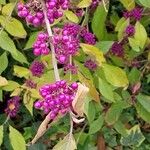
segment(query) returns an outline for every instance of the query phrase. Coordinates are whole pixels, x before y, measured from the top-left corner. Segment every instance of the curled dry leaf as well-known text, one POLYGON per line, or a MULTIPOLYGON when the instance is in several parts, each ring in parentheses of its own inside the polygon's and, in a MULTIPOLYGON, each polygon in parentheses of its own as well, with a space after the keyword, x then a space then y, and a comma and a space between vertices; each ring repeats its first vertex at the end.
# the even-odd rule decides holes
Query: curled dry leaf
POLYGON ((35 144, 38 139, 43 136, 46 131, 47 131, 48 125, 50 121, 50 119, 49 114, 48 114, 45 119, 41 124, 40 127, 39 127, 37 132, 35 136, 31 142, 31 144, 35 144))
POLYGON ((77 119, 76 117, 72 116, 73 123, 74 122, 78 124, 84 121, 85 119, 86 118, 77 119))
POLYGON ((53 150, 73 150, 77 149, 76 143, 74 138, 72 134, 73 133, 69 133, 69 134, 65 136, 63 140, 59 142, 54 146, 53 150))
POLYGON ((83 116, 84 108, 84 104, 85 98, 89 91, 89 88, 80 83, 78 83, 78 90, 74 99, 72 103, 73 108, 76 113, 80 116, 82 117, 83 116))
POLYGON ((49 113, 39 127, 37 132, 35 136, 31 142, 30 143, 31 145, 35 144, 38 139, 44 135, 48 128, 49 129, 51 125, 52 127, 52 124, 55 124, 60 118, 59 114, 53 122, 51 122, 50 126, 49 124, 51 120, 50 119, 50 115, 49 117, 50 113, 49 113))

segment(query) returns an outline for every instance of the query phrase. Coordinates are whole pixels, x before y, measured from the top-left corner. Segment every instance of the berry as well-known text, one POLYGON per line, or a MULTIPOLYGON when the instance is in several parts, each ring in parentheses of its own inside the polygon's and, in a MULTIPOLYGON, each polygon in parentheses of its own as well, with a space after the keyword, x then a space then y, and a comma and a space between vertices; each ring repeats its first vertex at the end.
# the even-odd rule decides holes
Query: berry
POLYGON ((72 110, 72 102, 75 96, 78 86, 77 82, 76 84, 75 82, 70 85, 69 86, 65 80, 60 80, 62 81, 58 81, 52 84, 47 84, 41 87, 39 91, 41 96, 43 97, 42 102, 37 101, 34 106, 38 109, 42 109, 47 115, 50 111, 50 119, 55 119, 55 118, 58 114, 62 114, 63 115, 69 111, 71 108, 72 110))
POLYGON ((39 61, 35 61, 31 64, 30 69, 30 70, 33 76, 41 77, 41 76, 44 72, 45 67, 43 63, 39 61))

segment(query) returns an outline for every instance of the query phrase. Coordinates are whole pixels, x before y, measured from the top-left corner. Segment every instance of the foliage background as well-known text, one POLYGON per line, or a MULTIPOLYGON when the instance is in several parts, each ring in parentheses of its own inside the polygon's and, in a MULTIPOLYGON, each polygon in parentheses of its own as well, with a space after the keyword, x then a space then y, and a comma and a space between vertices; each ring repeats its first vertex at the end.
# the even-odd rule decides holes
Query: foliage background
MULTIPOLYGON (((150 2, 147 0, 111 0, 105 1, 108 12, 106 11, 102 2, 100 4, 94 12, 87 12, 85 15, 85 24, 89 26, 90 31, 94 33, 97 38, 97 42, 95 46, 84 44, 80 44, 80 53, 73 59, 78 68, 78 74, 72 76, 72 81, 79 81, 90 88, 89 96, 86 99, 84 112, 86 116, 86 120, 80 124, 74 124, 74 135, 77 145, 77 149, 82 150, 93 150, 97 149, 104 150, 106 149, 111 150, 130 150, 134 149, 139 150, 150 150, 150 84, 150 54, 149 50, 150 46, 150 41, 149 37, 150 31, 150 22, 149 18, 150 10, 150 2), (132 10, 136 5, 143 6, 144 12, 141 20, 135 23, 135 33, 134 37, 130 38, 128 42, 124 44, 125 54, 125 58, 120 58, 109 53, 109 52, 114 41, 121 41, 124 36, 124 31, 130 21, 122 18, 123 10, 132 10), (95 59, 98 64, 97 70, 93 72, 87 69, 84 65, 87 55, 95 59), (132 62, 138 62, 139 66, 133 66, 132 62), (133 93, 133 88, 137 88, 136 93, 133 93)), ((16 150, 20 149, 41 150, 51 149, 62 139, 67 135, 69 128, 69 116, 67 115, 52 125, 52 126, 36 144, 30 146, 24 145, 32 139, 45 115, 34 109, 33 104, 35 100, 39 99, 38 89, 30 89, 24 86, 25 80, 31 78, 38 83, 38 88, 45 83, 54 82, 53 68, 51 64, 50 55, 47 56, 35 57, 32 52, 32 46, 38 33, 43 29, 29 26, 21 19, 17 15, 16 5, 17 1, 9 0, 10 1, 0 0, 0 23, 1 27, 0 32, 0 116, 0 139, 1 149, 16 150), (4 123, 7 117, 3 112, 6 107, 7 101, 10 97, 17 95, 22 96, 21 107, 17 116, 11 119, 5 124, 4 123), (44 74, 41 78, 33 78, 28 68, 35 59, 40 60, 48 65, 44 74)), ((81 23, 83 18, 76 18, 73 13, 68 19, 64 19, 64 22, 72 21, 81 23)), ((68 74, 64 75, 63 70, 60 65, 59 70, 62 79, 69 79, 68 74)), ((88 5, 88 0, 83 0, 83 6, 88 5)), ((82 8, 86 11, 88 8, 82 8)), ((56 26, 61 24, 57 23, 56 26)))

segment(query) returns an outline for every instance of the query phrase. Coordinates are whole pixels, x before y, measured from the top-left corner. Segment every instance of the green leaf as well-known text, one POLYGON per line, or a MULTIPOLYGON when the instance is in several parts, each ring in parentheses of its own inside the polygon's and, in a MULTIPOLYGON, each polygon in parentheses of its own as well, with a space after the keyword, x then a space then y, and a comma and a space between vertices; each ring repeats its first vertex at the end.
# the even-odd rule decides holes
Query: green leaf
POLYGON ((27 78, 28 77, 30 73, 29 69, 27 69, 27 68, 14 65, 14 75, 15 75, 21 78, 23 77, 27 78))
POLYGON ((15 45, 13 41, 8 35, 5 31, 2 31, 0 34, 0 47, 5 50, 9 52, 14 55, 17 55, 17 50, 15 45))
POLYGON ((142 106, 146 111, 150 113, 150 96, 145 95, 141 94, 140 94, 137 96, 137 100, 142 106))
POLYGON ((70 132, 66 137, 65 135, 65 137, 62 141, 58 142, 58 144, 54 146, 53 150, 73 150, 77 149, 74 137, 73 136, 70 132))
POLYGON ((81 1, 77 6, 78 8, 82 8, 89 7, 91 4, 92 0, 81 0, 81 1))
POLYGON ((86 97, 84 109, 84 113, 85 113, 90 124, 94 121, 96 113, 95 103, 92 101, 90 97, 86 97))
POLYGON ((0 74, 7 68, 8 64, 7 53, 5 51, 0 57, 0 74))
POLYGON ((33 45, 37 38, 37 36, 39 32, 34 32, 30 35, 29 39, 26 44, 24 50, 26 50, 32 48, 33 45))
POLYGON ((120 1, 127 10, 129 11, 133 9, 134 9, 135 5, 135 4, 134 0, 120 0, 120 1))
POLYGON ((21 63, 24 63, 29 64, 26 57, 19 51, 17 49, 17 55, 12 54, 12 57, 16 60, 21 63))
POLYGON ((3 126, 1 124, 0 129, 0 147, 3 141, 3 126))
POLYGON ((128 107, 127 103, 124 101, 119 101, 119 102, 112 104, 112 105, 107 112, 105 116, 105 121, 109 124, 107 125, 112 125, 113 124, 117 121, 118 121, 119 118, 121 113, 122 112, 124 108, 128 107))
POLYGON ((115 26, 115 31, 119 31, 120 27, 121 25, 122 27, 122 25, 126 20, 123 16, 117 23, 116 28, 115 26))
POLYGON ((10 142, 14 150, 26 150, 25 140, 24 139, 20 132, 16 130, 16 129, 11 126, 9 126, 10 133, 9 134, 10 142))
POLYGON ((104 57, 103 52, 98 49, 97 47, 87 44, 80 43, 80 45, 84 52, 94 58, 95 58, 95 59, 99 66, 101 66, 102 63, 106 61, 104 57))
POLYGON ((140 41, 133 38, 128 37, 130 38, 128 38, 129 42, 129 43, 132 49, 136 52, 140 52, 140 41))
POLYGON ((139 44, 140 48, 144 48, 145 45, 147 40, 147 33, 144 27, 141 23, 137 21, 135 25, 135 32, 134 36, 135 40, 140 42, 140 46, 139 44))
POLYGON ((0 0, 0 4, 4 5, 5 3, 6 5, 6 0, 0 0))
POLYGON ((136 109, 138 114, 142 119, 148 123, 150 123, 150 113, 138 102, 136 105, 136 109))
POLYGON ((128 78, 131 84, 135 84, 135 83, 139 82, 141 73, 137 68, 132 68, 132 69, 128 75, 128 78))
POLYGON ((67 17, 69 21, 76 23, 80 22, 79 21, 78 16, 77 18, 76 13, 75 15, 72 11, 66 10, 65 13, 66 18, 67 17))
POLYGON ((99 40, 103 40, 105 36, 106 32, 105 21, 106 21, 107 13, 104 8, 102 4, 98 6, 94 14, 92 22, 92 29, 94 33, 99 40))
POLYGON ((103 64, 102 68, 104 72, 105 77, 108 82, 114 86, 119 87, 127 87, 129 83, 128 79, 126 75, 125 71, 118 67, 107 64, 103 64))
POLYGON ((15 3, 9 3, 5 5, 4 5, 2 9, 2 14, 7 16, 11 15, 10 14, 13 10, 15 6, 15 3))
POLYGON ((131 128, 128 132, 128 135, 124 137, 121 138, 121 144, 125 146, 132 146, 139 147, 141 144, 145 139, 145 138, 142 133, 140 129, 139 125, 135 125, 135 126, 131 128))
POLYGON ((124 124, 119 120, 114 124, 114 126, 115 130, 123 136, 126 136, 127 134, 127 129, 126 129, 124 124))
POLYGON ((112 102, 115 102, 114 98, 113 87, 104 80, 100 78, 99 79, 99 88, 100 92, 104 97, 112 102))
POLYGON ((130 21, 131 20, 128 19, 124 20, 125 21, 121 24, 120 25, 120 26, 118 30, 118 40, 121 41, 124 37, 124 33, 126 28, 129 24, 130 21))
POLYGON ((14 18, 10 18, 9 20, 4 17, 5 16, 0 16, 0 22, 7 32, 13 36, 20 38, 25 38, 27 34, 21 22, 18 20, 14 18))
POLYGON ((144 6, 150 8, 150 5, 149 0, 137 0, 144 6))
POLYGON ((8 84, 2 88, 4 91, 12 91, 19 87, 20 87, 20 83, 19 85, 18 83, 14 81, 8 80, 8 84))
POLYGON ((97 132, 101 129, 104 122, 104 119, 102 115, 100 115, 98 119, 94 121, 90 124, 89 133, 89 134, 93 134, 97 132))
POLYGON ((96 45, 101 51, 102 49, 102 51, 104 54, 108 52, 114 42, 115 41, 101 41, 97 43, 96 45))

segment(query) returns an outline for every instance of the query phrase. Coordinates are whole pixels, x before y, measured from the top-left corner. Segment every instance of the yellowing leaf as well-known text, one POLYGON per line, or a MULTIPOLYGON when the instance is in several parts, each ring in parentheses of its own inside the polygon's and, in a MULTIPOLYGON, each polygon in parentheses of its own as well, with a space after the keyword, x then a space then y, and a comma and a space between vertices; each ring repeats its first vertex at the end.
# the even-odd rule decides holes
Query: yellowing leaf
POLYGON ((23 98, 23 102, 26 107, 31 114, 32 116, 33 114, 33 102, 34 102, 30 95, 29 91, 26 91, 24 94, 23 98))
POLYGON ((19 85, 17 82, 10 80, 8 80, 8 84, 2 88, 3 90, 8 91, 12 91, 19 87, 20 87, 20 83, 19 85))
POLYGON ((118 67, 107 64, 104 64, 102 67, 102 68, 104 72, 105 77, 108 82, 114 86, 119 87, 127 87, 129 83, 127 76, 125 72, 125 71, 118 67))
POLYGON ((4 5, 2 9, 2 14, 5 15, 9 16, 13 9, 14 9, 15 3, 9 3, 5 5, 4 5))
POLYGON ((20 132, 16 130, 16 129, 11 126, 9 127, 10 133, 9 134, 10 142, 12 146, 13 149, 16 150, 26 150, 25 140, 24 139, 20 132))
POLYGON ((79 21, 78 16, 77 18, 76 14, 75 14, 71 11, 67 10, 66 9, 65 14, 68 19, 69 20, 75 23, 78 23, 79 21))
POLYGON ((8 84, 8 81, 6 80, 7 79, 1 76, 0 77, 0 87, 5 86, 8 84))
POLYGON ((79 83, 78 84, 78 89, 75 97, 72 103, 73 108, 76 113, 80 116, 83 116, 84 109, 84 105, 85 99, 86 98, 88 91, 89 93, 89 88, 88 88, 85 86, 79 83))
POLYGON ((93 100, 96 100, 94 101, 99 102, 100 101, 99 94, 96 89, 93 83, 93 81, 86 78, 79 72, 78 75, 79 79, 81 82, 81 83, 85 84, 85 86, 89 88, 89 93, 93 100))
POLYGON ((0 34, 0 47, 5 50, 11 53, 12 54, 17 55, 17 50, 15 45, 13 41, 8 35, 5 31, 2 31, 0 34))
POLYGON ((1 14, 0 18, 0 22, 7 32, 11 34, 13 36, 21 38, 25 38, 27 34, 21 22, 18 20, 14 18, 11 18, 8 20, 3 16, 1 14))
POLYGON ((17 76, 22 78, 23 77, 27 78, 28 77, 30 72, 29 69, 28 69, 24 67, 16 66, 15 64, 14 69, 14 74, 17 76))
POLYGON ((89 55, 93 57, 93 59, 94 57, 97 62, 100 67, 102 63, 106 61, 104 57, 103 52, 101 51, 96 47, 92 45, 86 44, 81 43, 80 45, 84 52, 89 55))
POLYGON ((77 6, 78 8, 82 8, 89 7, 91 4, 92 0, 81 0, 81 1, 77 6))
POLYGON ((54 146, 53 150, 76 150, 77 149, 76 145, 75 140, 72 134, 71 133, 69 134, 61 141, 56 145, 54 146))
POLYGON ((147 40, 147 33, 144 27, 140 22, 136 22, 135 27, 135 31, 134 38, 138 41, 140 42, 140 48, 144 48, 145 45, 147 40))
POLYGON ((131 10, 135 7, 135 1, 133 0, 120 0, 120 1, 124 6, 126 9, 130 11, 131 10))

